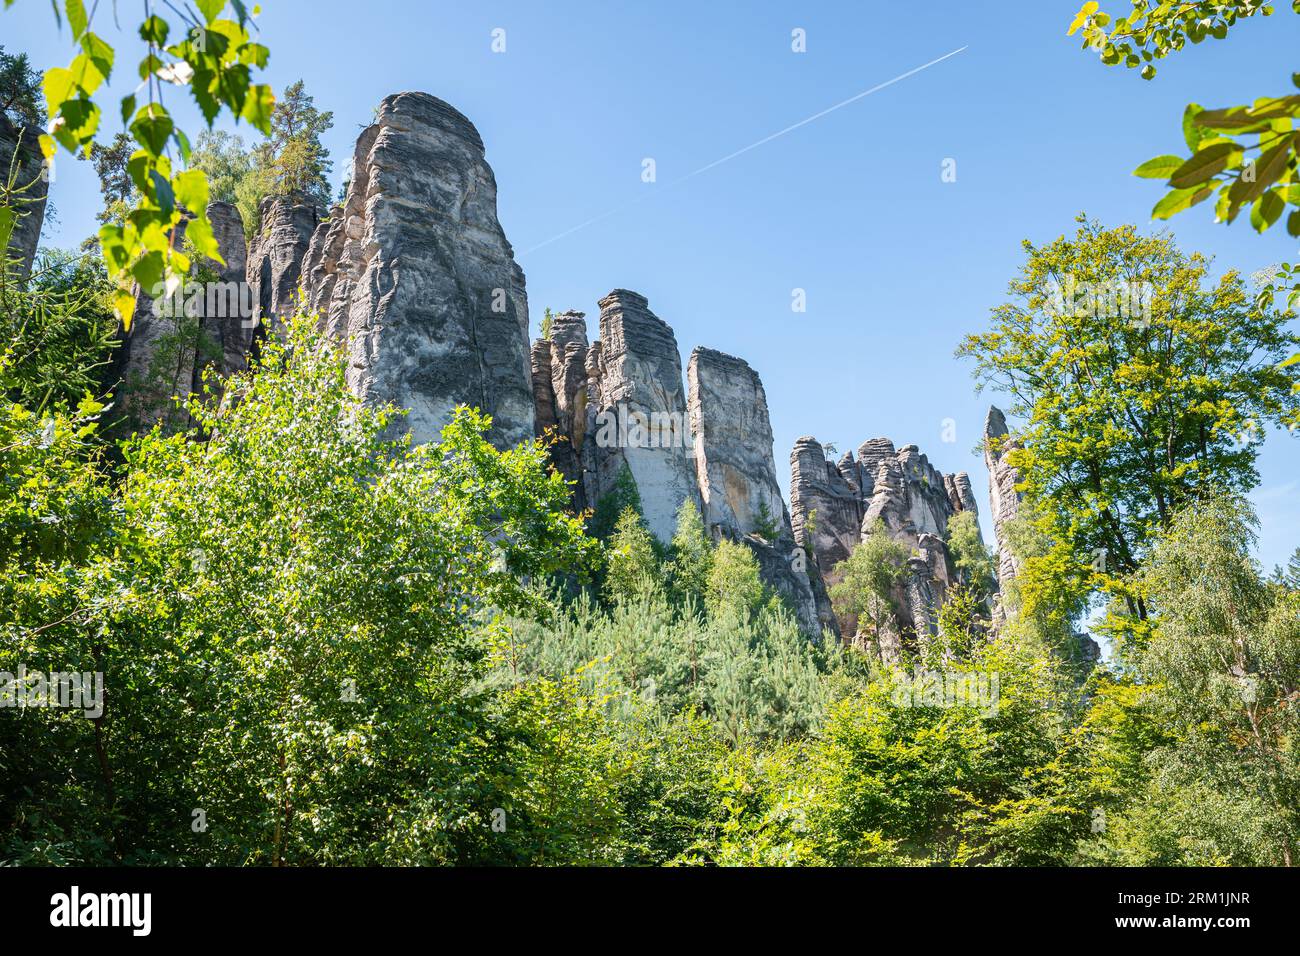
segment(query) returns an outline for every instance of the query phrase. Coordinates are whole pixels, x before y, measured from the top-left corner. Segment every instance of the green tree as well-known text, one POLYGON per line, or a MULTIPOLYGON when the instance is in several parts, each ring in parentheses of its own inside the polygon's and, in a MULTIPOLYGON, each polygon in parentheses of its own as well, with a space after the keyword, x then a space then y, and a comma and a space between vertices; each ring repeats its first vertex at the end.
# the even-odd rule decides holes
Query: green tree
POLYGON ((713 545, 708 535, 698 508, 692 500, 686 499, 678 510, 675 532, 671 542, 671 557, 668 569, 674 593, 679 600, 703 601, 707 590, 712 561, 713 545))
POLYGON ((99 396, 115 342, 115 320, 108 303, 112 288, 101 262, 93 256, 45 248, 37 256, 31 276, 24 285, 0 282, 0 340, 4 341, 8 361, 3 390, 5 399, 40 415, 54 408, 73 409, 88 395, 99 396))
POLYGON ((1247 796, 1264 815, 1267 862, 1291 865, 1300 846, 1300 760, 1293 745, 1300 723, 1293 703, 1300 694, 1300 594, 1268 587, 1251 556, 1257 521, 1243 499, 1213 495, 1182 510, 1158 542, 1143 573, 1143 582, 1159 615, 1155 630, 1140 657, 1140 672, 1156 690, 1154 698, 1160 715, 1176 733, 1177 745, 1166 764, 1167 772, 1198 780, 1202 788, 1247 796))
POLYGON ((754 518, 754 533, 767 542, 775 542, 780 534, 780 530, 766 501, 760 503, 758 510, 754 518))
MULTIPOLYGON (((4 773, 3 859, 62 853, 71 859, 208 863, 450 863, 489 853, 491 808, 500 807, 513 741, 480 683, 489 668, 498 611, 520 613, 540 605, 529 581, 595 557, 577 519, 563 513, 570 495, 537 442, 501 454, 486 442, 487 419, 460 408, 435 447, 385 439, 394 410, 367 407, 347 389, 343 351, 304 317, 293 320, 288 341, 268 340, 253 370, 234 379, 239 403, 189 403, 205 442, 153 431, 128 442, 118 498, 76 500, 84 479, 29 485, 0 504, 0 512, 60 542, 74 528, 77 508, 112 517, 102 543, 36 561, 42 541, 16 538, 24 571, 4 579, 14 594, 0 619, 0 669, 39 658, 104 673, 113 689, 101 721, 48 713, 4 725, 15 776, 4 773), (222 823, 201 835, 190 829, 195 806, 222 823)), ((36 467, 50 470, 38 442, 12 450, 36 467)), ((78 429, 55 420, 51 448, 76 440, 78 429)), ((21 427, 39 436, 42 422, 26 413, 21 427)))
POLYGON ((251 152, 247 149, 241 136, 218 130, 204 130, 195 142, 191 155, 191 167, 202 171, 207 175, 211 200, 225 202, 234 205, 239 203, 239 186, 252 170, 251 152))
POLYGON ((877 521, 847 559, 839 563, 832 571, 840 579, 830 587, 830 596, 838 613, 856 622, 856 638, 874 641, 878 649, 898 637, 893 631, 895 627, 894 591, 905 576, 909 554, 904 546, 890 537, 881 522, 877 521))
POLYGON ((1291 589, 1300 591, 1300 548, 1298 547, 1289 560, 1285 569, 1279 568, 1277 576, 1280 582, 1291 589))
POLYGON ((974 512, 962 511, 953 516, 948 523, 946 531, 946 541, 960 581, 967 585, 978 600, 987 601, 997 588, 995 558, 985 545, 981 536, 977 518, 974 512))
POLYGON ((31 66, 26 53, 7 54, 0 44, 0 112, 16 126, 37 129, 46 123, 40 76, 31 66))
POLYGON ((624 509, 608 542, 608 554, 606 562, 605 594, 616 601, 634 601, 662 593, 663 587, 662 573, 653 537, 638 512, 630 507, 624 509))
POLYGON ((611 535, 625 510, 631 508, 640 514, 642 510, 640 493, 634 477, 629 466, 623 463, 610 490, 597 501, 588 523, 588 531, 595 538, 605 540, 611 535))
POLYGON ((333 164, 319 138, 333 126, 333 112, 317 110, 301 79, 285 89, 272 115, 270 138, 266 145, 270 151, 269 159, 262 158, 273 172, 275 191, 280 195, 301 194, 323 210, 330 206, 331 192, 328 180, 333 164))
POLYGON ((1054 572, 1037 578, 1050 588, 1072 579, 1121 597, 1128 617, 1143 622, 1148 614, 1142 598, 1123 582, 1137 570, 1157 531, 1168 528, 1177 510, 1211 487, 1245 492, 1258 481, 1255 461, 1265 428, 1297 413, 1299 369, 1280 367, 1280 360, 1300 342, 1287 328, 1288 316, 1256 308, 1235 272, 1207 285, 1208 264, 1202 256, 1182 254, 1167 236, 1142 237, 1130 225, 1108 230, 1081 217, 1078 232, 1040 248, 1025 242, 1028 260, 1009 290, 1018 299, 993 309, 994 329, 968 337, 957 352, 976 361, 975 376, 1013 395, 1013 412, 1028 419, 1007 459, 1019 469, 1024 493, 1036 503, 1054 572))
MULTIPOLYGON (((190 152, 189 140, 163 104, 165 87, 187 87, 209 126, 227 107, 234 116, 269 134, 275 99, 269 85, 252 83, 253 70, 265 68, 270 50, 250 39, 248 10, 241 0, 229 2, 236 19, 221 18, 225 0, 198 3, 198 10, 171 8, 183 24, 175 34, 166 17, 147 9, 136 33, 146 46, 138 67, 143 86, 121 98, 119 114, 138 148, 129 167, 138 195, 124 222, 106 222, 98 234, 107 269, 117 288, 112 302, 125 327, 130 328, 135 305, 134 286, 154 288, 166 278, 183 281, 190 268, 189 258, 174 246, 175 228, 187 210, 192 217, 185 233, 203 255, 220 262, 220 254, 206 214, 209 187, 202 171, 181 169, 190 152)), ((51 131, 38 137, 45 158, 53 159, 60 145, 72 155, 87 156, 101 129, 102 109, 94 97, 111 77, 118 53, 94 28, 96 16, 107 16, 96 4, 88 12, 82 0, 67 0, 52 7, 60 31, 65 14, 76 53, 69 66, 49 69, 42 80, 51 131)), ((17 0, 4 0, 7 9, 17 0)))
POLYGON ((710 616, 716 618, 728 613, 735 615, 742 621, 748 621, 770 597, 760 577, 757 560, 748 546, 724 539, 716 545, 708 575, 705 602, 710 616))
POLYGON ((110 223, 123 224, 136 198, 137 191, 129 169, 129 162, 136 148, 130 137, 119 131, 108 145, 94 143, 90 150, 90 158, 99 181, 104 207, 95 217, 102 224, 110 223))

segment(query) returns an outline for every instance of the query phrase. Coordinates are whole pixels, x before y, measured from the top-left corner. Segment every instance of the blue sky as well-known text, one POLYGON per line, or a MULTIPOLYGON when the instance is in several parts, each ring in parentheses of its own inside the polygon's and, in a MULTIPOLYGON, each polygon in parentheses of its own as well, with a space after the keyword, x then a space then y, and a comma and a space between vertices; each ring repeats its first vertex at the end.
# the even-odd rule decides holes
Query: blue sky
MULTIPOLYGON (((1183 149, 1179 123, 1184 104, 1230 105, 1288 91, 1300 38, 1300 19, 1286 12, 1238 26, 1226 41, 1205 43, 1164 62, 1154 83, 1101 64, 1064 33, 1079 3, 1036 0, 1017 4, 834 2, 463 2, 262 0, 261 35, 273 52, 268 77, 278 90, 299 77, 336 123, 327 141, 340 179, 357 133, 383 95, 407 89, 426 90, 454 104, 478 125, 499 184, 499 215, 527 275, 534 326, 545 308, 585 310, 594 336, 597 299, 615 286, 639 290, 676 332, 684 358, 699 344, 747 358, 764 378, 774 427, 778 475, 788 482, 787 456, 796 437, 809 433, 846 449, 878 434, 919 446, 942 471, 969 470, 982 505, 987 501, 985 469, 974 451, 990 395, 976 396, 968 365, 951 354, 964 334, 983 328, 1023 258, 1020 240, 1046 241, 1072 229, 1079 210, 1110 224, 1133 221, 1146 230, 1160 187, 1129 175, 1146 158, 1183 149), (684 181, 673 181, 851 97, 962 47, 958 54, 684 181), (794 28, 806 30, 807 53, 790 50, 794 28), (794 288, 806 289, 807 312, 790 310, 794 288), (642 162, 654 158, 658 182, 642 183, 642 162), (942 442, 942 422, 956 420, 957 442, 942 442), (956 160, 957 181, 941 182, 941 164, 956 160), (505 53, 492 52, 492 32, 505 30, 505 53)), ((1300 441, 1279 432, 1269 437, 1260 463, 1261 560, 1270 568, 1300 544, 1300 441)), ((1214 255, 1216 270, 1251 271, 1300 252, 1278 227, 1262 238, 1243 223, 1220 228, 1203 207, 1176 218, 1171 228, 1183 248, 1214 255)), ((67 62, 67 36, 56 37, 48 3, 24 0, 0 17, 5 48, 27 50, 41 67, 67 62)), ((92 229, 98 202, 89 167, 64 160, 53 190, 60 218, 46 242, 73 246, 92 229)))

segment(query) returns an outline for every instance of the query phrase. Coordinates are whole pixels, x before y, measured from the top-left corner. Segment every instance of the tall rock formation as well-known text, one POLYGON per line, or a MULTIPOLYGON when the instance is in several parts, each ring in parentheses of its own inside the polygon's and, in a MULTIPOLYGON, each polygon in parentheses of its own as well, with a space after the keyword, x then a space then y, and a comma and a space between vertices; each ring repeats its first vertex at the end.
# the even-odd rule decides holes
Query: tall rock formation
MULTIPOLYGON (((247 299, 243 283, 246 252, 243 226, 237 209, 228 203, 212 203, 206 208, 224 264, 204 259, 195 260, 188 282, 169 298, 155 299, 154 291, 137 287, 135 310, 130 332, 124 335, 114 355, 113 377, 121 383, 118 405, 130 429, 145 429, 161 423, 166 431, 182 429, 190 424, 189 416, 175 401, 201 389, 204 370, 211 366, 223 375, 246 368, 247 352, 252 336, 252 302, 247 299)), ((182 244, 189 219, 183 219, 176 229, 176 245, 182 244)))
MULTIPOLYGON (((246 285, 247 261, 247 244, 241 215, 234 205, 224 202, 213 202, 206 209, 223 262, 205 261, 199 264, 216 275, 223 288, 207 290, 201 318, 201 326, 204 336, 217 352, 211 360, 224 376, 245 369, 256 330, 257 317, 256 300, 246 285)), ((196 368, 195 388, 200 387, 202 364, 196 368)))
POLYGON ((314 235, 306 259, 308 302, 322 310, 325 328, 348 343, 350 387, 364 400, 392 403, 410 412, 401 423, 418 443, 436 441, 457 404, 476 406, 494 418, 490 438, 501 449, 534 437, 534 410, 524 278, 496 216, 496 181, 485 159, 483 142, 473 124, 450 105, 426 93, 405 92, 383 99, 374 124, 359 136, 350 185, 342 209, 314 235))
MULTIPOLYGON (((798 439, 791 454, 792 475, 791 494, 792 523, 798 542, 811 548, 828 586, 842 579, 836 569, 870 533, 880 530, 905 546, 909 554, 906 570, 891 596, 892 621, 876 635, 877 649, 887 663, 896 662, 904 643, 915 643, 920 649, 937 630, 938 612, 957 576, 945 541, 949 519, 959 511, 977 512, 968 474, 945 475, 936 470, 914 444, 898 449, 886 438, 871 439, 833 464, 827 459, 824 447, 810 436, 798 439)), ((846 619, 840 625, 852 629, 857 622, 846 619)))
POLYGON ((568 311, 553 316, 549 336, 532 343, 531 364, 537 435, 541 437, 548 434, 552 440, 550 452, 557 469, 573 487, 575 508, 580 511, 595 504, 587 501, 581 457, 586 439, 588 382, 586 361, 589 350, 584 312, 568 311))
POLYGON ((636 482, 647 526, 654 535, 666 543, 674 533, 677 511, 687 499, 700 503, 680 355, 672 328, 650 311, 646 298, 637 293, 617 288, 600 300, 600 340, 589 348, 583 366, 588 378, 583 456, 586 501, 595 503, 611 489, 625 464, 636 482))
POLYGON ((989 477, 989 486, 991 517, 997 542, 997 576, 1001 590, 1005 591, 1006 586, 1018 571, 1018 563, 1007 543, 1007 535, 1003 532, 1006 525, 1018 517, 1022 495, 1015 489, 1019 479, 1018 471, 1007 462, 1007 456, 1016 446, 1014 439, 1010 436, 1004 412, 990 405, 984 428, 984 455, 989 477))
POLYGON ((860 469, 850 455, 838 465, 828 460, 825 449, 814 437, 804 436, 796 441, 790 457, 792 473, 791 490, 791 510, 793 531, 800 544, 812 549, 824 574, 828 575, 837 564, 848 558, 860 540, 865 503, 862 493, 860 469))
POLYGON ((0 176, 8 185, 12 173, 14 187, 22 191, 15 201, 15 218, 6 253, 18 260, 18 278, 25 279, 29 275, 37 251, 46 208, 48 188, 44 159, 38 147, 37 138, 41 131, 33 128, 16 126, 0 111, 0 176))
POLYGON ((764 536, 773 538, 790 534, 790 522, 776 478, 772 449, 773 438, 765 392, 758 375, 745 361, 712 349, 695 348, 687 368, 689 417, 694 438, 695 464, 706 526, 724 528, 741 537, 763 529, 772 532, 764 536), (772 527, 759 529, 764 522, 772 527))
POLYGON ((284 196, 269 196, 263 199, 259 207, 260 229, 247 253, 246 275, 258 311, 260 335, 275 327, 276 322, 293 311, 295 298, 304 278, 303 263, 313 236, 320 222, 320 213, 314 203, 297 193, 284 196))
POLYGON ((694 445, 696 471, 705 524, 717 536, 745 542, 755 553, 763 579, 787 600, 807 633, 819 635, 825 627, 834 628, 834 619, 827 602, 819 602, 811 575, 818 574, 803 548, 796 544, 787 510, 776 479, 772 431, 765 392, 759 376, 745 361, 711 349, 695 348, 688 364, 688 405, 694 445))

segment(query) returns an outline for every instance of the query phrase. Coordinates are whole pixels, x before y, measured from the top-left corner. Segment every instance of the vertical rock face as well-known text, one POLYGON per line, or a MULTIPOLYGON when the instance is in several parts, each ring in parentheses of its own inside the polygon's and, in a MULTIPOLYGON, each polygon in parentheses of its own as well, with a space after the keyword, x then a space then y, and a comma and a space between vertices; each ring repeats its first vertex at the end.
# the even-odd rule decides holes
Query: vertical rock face
POLYGON ((523 276, 497 219, 495 180, 478 133, 471 122, 445 102, 425 93, 398 93, 381 102, 376 121, 359 139, 352 180, 341 213, 316 237, 307 259, 308 301, 325 310, 325 328, 349 342, 349 384, 362 399, 392 403, 410 411, 403 423, 417 443, 436 441, 456 405, 469 403, 493 417, 492 442, 503 448, 534 437, 533 389, 527 334, 528 318, 523 276))
POLYGON ((262 226, 247 254, 246 272, 263 328, 273 328, 276 322, 291 312, 303 278, 303 263, 320 218, 320 212, 313 203, 298 195, 266 197, 258 207, 262 226))
MULTIPOLYGON (((168 430, 188 427, 189 415, 176 406, 176 400, 200 389, 204 370, 211 366, 224 376, 245 368, 253 331, 247 313, 251 310, 242 293, 246 252, 242 221, 235 206, 215 202, 206 208, 224 264, 204 259, 196 261, 189 280, 175 297, 155 300, 150 291, 137 287, 135 312, 130 332, 124 336, 114 358, 114 375, 122 384, 119 403, 131 428, 147 428, 160 422, 168 430)), ((182 244, 188 220, 183 220, 177 227, 176 244, 182 244)))
POLYGON ((687 500, 699 501, 680 355, 672 329, 649 310, 646 298, 632 291, 616 289, 600 300, 600 343, 587 356, 583 366, 589 376, 595 372, 595 393, 588 396, 585 444, 594 443, 594 487, 589 488, 589 501, 595 501, 611 487, 624 462, 628 466, 640 492, 643 513, 650 531, 663 542, 673 535, 678 508, 687 500))
MULTIPOLYGON (((245 283, 247 271, 247 247, 242 217, 234 205, 223 202, 210 203, 206 211, 224 263, 208 262, 202 263, 216 273, 224 288, 212 297, 212 309, 205 304, 201 325, 205 338, 214 345, 219 353, 214 359, 223 375, 245 369, 255 333, 256 301, 247 302, 241 284, 245 283), (245 314, 245 306, 255 307, 245 314)), ((199 387, 202 367, 197 368, 195 387, 199 387)))
MULTIPOLYGON (((937 629, 938 611, 956 577, 945 541, 949 519, 960 511, 978 512, 967 474, 945 475, 934 468, 914 444, 898 449, 886 438, 871 439, 833 464, 826 457, 825 449, 812 437, 799 438, 792 452, 791 512, 794 531, 799 543, 811 546, 826 583, 833 584, 842 577, 835 570, 868 534, 880 529, 907 548, 910 555, 906 572, 891 596, 892 620, 876 637, 877 649, 887 663, 896 661, 903 642, 913 642, 921 649, 937 629)), ((847 619, 841 624, 852 627, 855 623, 847 619)))
POLYGON ((41 130, 16 126, 0 112, 0 174, 7 183, 12 170, 17 188, 27 187, 22 193, 15 210, 17 217, 8 245, 8 254, 18 260, 18 272, 20 280, 29 276, 37 250, 44 218, 48 189, 43 157, 38 147, 37 140, 41 130))
MULTIPOLYGON (((180 429, 188 425, 188 416, 175 406, 175 397, 187 395, 192 390, 196 366, 197 322, 185 316, 183 305, 179 309, 175 300, 156 300, 151 293, 137 284, 135 288, 135 306, 130 330, 123 337, 114 357, 116 373, 122 383, 118 404, 131 429, 142 430, 161 423, 166 431, 180 429)), ((183 219, 176 227, 174 245, 179 248, 183 243, 188 220, 183 219)))
POLYGON ((757 374, 745 361, 711 349, 695 348, 688 364, 688 406, 694 445, 696 471, 706 526, 726 528, 732 534, 743 536, 760 530, 760 515, 780 537, 792 537, 789 520, 776 477, 772 450, 773 438, 765 392, 757 374))
POLYGON ((553 450, 565 478, 574 484, 579 509, 595 504, 586 500, 583 486, 580 456, 586 443, 587 407, 589 382, 586 362, 589 349, 584 313, 570 311, 553 316, 550 337, 551 359, 549 371, 558 441, 553 450))
POLYGON ((989 485, 991 516, 998 544, 997 557, 997 577, 1002 591, 1018 571, 1018 563, 1007 544, 1004 527, 1019 515, 1021 497, 1015 487, 1019 479, 1017 471, 1006 460, 1007 455, 1016 446, 1009 433, 1004 413, 992 405, 987 414, 984 432, 984 454, 989 476, 989 485))
POLYGON ((816 635, 822 632, 819 603, 811 576, 817 572, 795 541, 787 511, 777 483, 772 449, 773 438, 765 392, 758 374, 742 360, 711 349, 696 348, 688 362, 688 404, 694 444, 696 471, 706 525, 714 534, 744 541, 755 552, 763 579, 787 600, 806 632, 816 635))
POLYGON ((812 549, 824 574, 828 574, 834 566, 847 558, 859 541, 865 511, 857 464, 851 460, 838 466, 827 459, 824 448, 815 438, 805 436, 797 439, 791 454, 791 514, 794 533, 800 544, 812 549))

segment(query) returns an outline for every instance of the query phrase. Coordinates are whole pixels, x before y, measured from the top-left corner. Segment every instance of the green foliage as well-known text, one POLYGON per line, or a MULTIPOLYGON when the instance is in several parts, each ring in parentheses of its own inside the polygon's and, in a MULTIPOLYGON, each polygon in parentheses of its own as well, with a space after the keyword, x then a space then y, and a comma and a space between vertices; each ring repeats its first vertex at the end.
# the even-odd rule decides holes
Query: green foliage
POLYGON ((608 555, 606 561, 605 594, 612 600, 618 602, 639 600, 662 590, 663 582, 654 540, 639 513, 629 506, 623 512, 608 543, 608 555))
POLYGON ((959 580, 965 584, 982 600, 987 600, 997 588, 995 558, 984 544, 975 512, 963 511, 953 516, 948 523, 946 531, 946 540, 959 580))
POLYGON ((1145 679, 1161 688, 1156 700, 1160 715, 1180 738, 1175 763, 1193 769, 1208 760, 1218 768, 1218 787, 1241 793, 1257 804, 1270 832, 1266 854, 1276 863, 1291 862, 1300 845, 1300 763, 1293 745, 1299 727, 1294 695, 1300 684, 1300 595, 1268 586, 1250 556, 1256 521, 1245 502, 1229 497, 1212 497, 1181 513, 1155 549, 1142 581, 1160 615, 1158 624, 1141 656, 1139 667, 1145 679))
POLYGON ((107 303, 112 288, 101 264, 90 257, 56 250, 44 250, 38 255, 30 278, 22 285, 0 281, 0 339, 6 343, 3 391, 6 399, 39 414, 51 408, 73 409, 85 396, 101 392, 102 369, 107 365, 114 341, 115 321, 107 303))
POLYGON ((856 620, 857 638, 879 642, 892 625, 896 588, 905 576, 909 552, 902 544, 892 539, 878 519, 875 524, 848 558, 831 570, 840 578, 830 589, 830 595, 837 612, 846 618, 856 620))
MULTIPOLYGON (((1300 135, 1294 123, 1300 116, 1300 94, 1256 98, 1251 104, 1208 110, 1193 102, 1185 110, 1181 126, 1190 156, 1164 155, 1145 162, 1134 171, 1138 177, 1166 180, 1171 191, 1154 206, 1153 218, 1166 219, 1210 198, 1218 190, 1214 220, 1229 224, 1248 206, 1252 228, 1262 233, 1285 216, 1289 235, 1300 236, 1300 135)), ((1130 69, 1145 61, 1141 75, 1150 81, 1157 74, 1154 61, 1210 37, 1222 40, 1239 21, 1259 15, 1269 16, 1275 8, 1268 0, 1205 0, 1154 5, 1147 0, 1134 0, 1131 15, 1114 21, 1091 0, 1084 4, 1069 28, 1070 35, 1082 29, 1084 48, 1100 52, 1103 64, 1125 63, 1130 69)), ((1289 311, 1300 302, 1300 274, 1293 265, 1283 264, 1258 297, 1271 303, 1279 292, 1286 292, 1289 311)), ((1292 84, 1300 89, 1300 73, 1291 73, 1292 84)), ((1300 2, 1292 1, 1293 12, 1300 13, 1300 2)))
POLYGON ((701 603, 705 600, 713 561, 713 547, 698 508, 692 500, 687 499, 678 510, 675 532, 671 542, 671 559, 667 568, 672 593, 677 600, 701 603))
POLYGON ((31 66, 26 53, 9 54, 4 52, 4 48, 0 44, 0 112, 18 127, 26 127, 36 130, 45 124, 46 118, 41 91, 41 77, 31 66))
POLYGON ((1298 547, 1289 560, 1285 569, 1278 568, 1276 576, 1278 582, 1292 590, 1300 591, 1300 547, 1298 547))
POLYGON ((118 132, 108 145, 93 143, 90 149, 90 158, 99 181, 104 207, 96 217, 101 224, 114 223, 120 226, 125 223, 132 204, 136 201, 137 190, 129 168, 129 162, 135 150, 134 143, 128 135, 118 132))
POLYGON ((1019 300, 995 307, 993 330, 968 337, 957 354, 976 359, 976 377, 1015 396, 1012 412, 1028 418, 1007 458, 1020 472, 1023 492, 1038 504, 1041 536, 1051 542, 1052 573, 1038 576, 1049 588, 1052 581, 1078 580, 1122 599, 1126 615, 1139 623, 1148 617, 1143 601, 1125 582, 1137 569, 1155 534, 1168 526, 1175 512, 1209 487, 1246 491, 1258 481, 1254 462, 1265 428, 1298 413, 1300 370, 1278 364, 1300 341, 1287 327, 1288 316, 1257 308, 1234 272, 1207 286, 1208 263, 1199 255, 1184 256, 1167 236, 1141 237, 1131 225, 1108 230, 1081 217, 1078 232, 1041 248, 1025 243, 1029 258, 1010 290, 1019 300), (1124 303, 1102 294, 1117 287, 1141 292, 1124 303), (1075 300, 1079 289, 1095 292, 1075 300))
POLYGON ((268 190, 260 187, 253 188, 251 184, 258 181, 253 165, 252 153, 245 148, 242 137, 222 131, 205 130, 198 136, 191 154, 191 167, 203 171, 209 180, 210 200, 230 203, 238 208, 245 227, 245 234, 250 239, 255 236, 258 222, 258 203, 268 190))
POLYGON ((588 533, 600 540, 605 540, 612 534, 622 514, 629 508, 640 514, 642 510, 641 497, 634 477, 629 466, 624 462, 610 491, 599 499, 588 522, 588 533))
POLYGON ((761 579, 758 564, 753 552, 744 544, 722 539, 714 550, 708 575, 705 596, 705 605, 710 615, 715 618, 731 614, 743 622, 749 620, 771 596, 761 579))
POLYGON ((675 608, 660 594, 603 608, 585 596, 541 621, 533 618, 511 620, 512 643, 503 668, 511 674, 542 674, 558 681, 578 674, 588 695, 606 697, 608 708, 625 723, 643 718, 646 710, 668 717, 697 711, 709 718, 717 733, 727 740, 787 739, 807 734, 820 724, 834 689, 823 677, 840 667, 839 659, 822 653, 802 635, 795 620, 781 607, 768 605, 747 621, 729 607, 715 617, 701 614, 694 600, 675 608))
MULTIPOLYGON (((112 691, 101 721, 45 710, 4 724, 13 785, 37 789, 5 794, 0 859, 62 853, 70 859, 212 863, 449 862, 484 854, 509 752, 493 737, 491 711, 499 704, 476 689, 489 661, 492 608, 518 612, 538 606, 526 581, 595 556, 576 519, 563 514, 569 493, 537 443, 499 454, 482 437, 489 423, 472 410, 459 410, 437 446, 412 449, 384 438, 392 411, 364 406, 346 388, 341 347, 317 334, 310 318, 295 321, 288 343, 268 342, 255 371, 234 381, 242 400, 214 407, 195 399, 188 412, 208 437, 203 444, 156 431, 128 442, 120 492, 95 480, 90 466, 44 454, 38 442, 18 441, 4 474, 46 476, 7 487, 2 521, 28 530, 4 536, 18 548, 0 633, 0 671, 34 660, 102 671, 112 691), (65 540, 82 523, 79 548, 49 549, 39 535, 65 540), (82 826, 108 837, 103 847, 67 835, 82 826), (211 825, 202 833, 190 829, 193 808, 203 808, 211 825), (47 533, 36 517, 47 513, 60 525, 47 533)), ((56 420, 50 448, 70 447, 80 430, 56 420)), ((44 434, 32 415, 10 412, 22 434, 44 434)))
POLYGON ((770 543, 776 541, 781 533, 770 508, 765 501, 760 503, 758 511, 754 518, 754 533, 764 540, 770 543))
POLYGON ((1090 0, 1081 7, 1067 31, 1072 35, 1081 31, 1084 49, 1100 53, 1103 64, 1116 65, 1123 63, 1129 70, 1145 64, 1141 72, 1145 79, 1154 78, 1156 71, 1153 61, 1183 49, 1188 41, 1197 45, 1208 38, 1224 39, 1232 26, 1243 20, 1257 15, 1268 16, 1273 12, 1273 6, 1265 0, 1205 0, 1177 3, 1152 3, 1148 0, 1133 0, 1131 13, 1117 19, 1099 10, 1100 4, 1090 0))
MULTIPOLYGON (((187 87, 209 126, 227 108, 233 117, 269 134, 275 99, 270 86, 252 83, 253 70, 265 68, 270 51, 250 38, 251 19, 242 0, 230 0, 235 19, 221 18, 226 2, 199 3, 197 13, 172 9, 183 22, 177 31, 164 16, 148 10, 137 32, 146 50, 138 66, 145 102, 134 91, 120 100, 120 118, 137 147, 127 164, 136 193, 121 222, 109 220, 101 228, 98 236, 110 277, 118 286, 112 302, 125 327, 130 328, 135 302, 132 285, 151 290, 166 279, 180 282, 189 270, 189 258, 175 248, 171 236, 184 215, 191 214, 186 234, 206 257, 221 261, 206 211, 209 192, 206 177, 200 170, 181 170, 189 158, 190 143, 163 103, 165 86, 187 87)), ((102 110, 94 95, 112 78, 118 51, 93 29, 95 18, 109 15, 95 4, 88 12, 82 0, 65 0, 62 7, 77 53, 67 67, 54 67, 44 73, 43 88, 51 132, 38 137, 45 159, 53 159, 60 145, 72 155, 88 156, 101 130, 102 110)), ((60 31, 64 20, 57 2, 52 6, 60 31)), ((5 0, 6 9, 16 0, 5 0)))
POLYGON ((317 110, 301 79, 287 86, 272 115, 270 137, 263 152, 255 152, 255 163, 266 165, 270 169, 276 193, 280 195, 301 195, 323 210, 329 207, 331 194, 328 179, 334 165, 319 138, 333 127, 333 112, 317 110))

